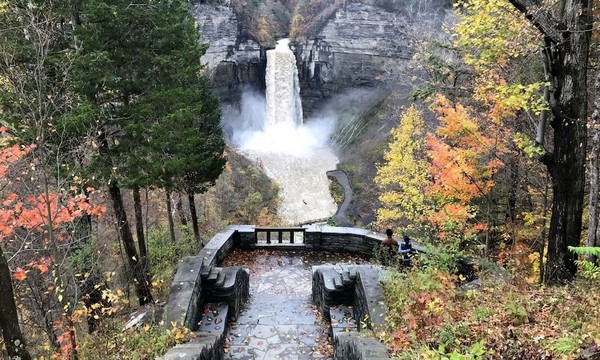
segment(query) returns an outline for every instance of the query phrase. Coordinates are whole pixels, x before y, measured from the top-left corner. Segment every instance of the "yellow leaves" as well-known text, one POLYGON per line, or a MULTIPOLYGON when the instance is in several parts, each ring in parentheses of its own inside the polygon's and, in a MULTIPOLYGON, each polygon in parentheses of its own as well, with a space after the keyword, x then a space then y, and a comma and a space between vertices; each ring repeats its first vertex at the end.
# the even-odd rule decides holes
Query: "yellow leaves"
POLYGON ((195 336, 189 329, 182 325, 174 323, 171 323, 172 328, 167 330, 166 332, 170 339, 176 344, 182 343, 188 341, 195 336))
POLYGON ((425 202, 423 188, 427 181, 426 164, 424 157, 424 140, 425 126, 420 112, 414 107, 410 107, 402 115, 399 126, 391 130, 392 140, 389 144, 389 148, 384 157, 385 163, 378 167, 376 176, 374 180, 380 191, 379 199, 384 207, 377 210, 377 222, 381 224, 399 221, 403 216, 413 222, 418 222, 418 217, 425 202))
POLYGON ((454 45, 463 51, 463 57, 468 65, 475 67, 479 72, 484 72, 492 67, 500 67, 505 65, 513 58, 532 53, 537 53, 541 44, 541 38, 539 34, 529 21, 506 0, 465 0, 458 3, 459 15, 459 21, 454 29, 456 36, 454 45))

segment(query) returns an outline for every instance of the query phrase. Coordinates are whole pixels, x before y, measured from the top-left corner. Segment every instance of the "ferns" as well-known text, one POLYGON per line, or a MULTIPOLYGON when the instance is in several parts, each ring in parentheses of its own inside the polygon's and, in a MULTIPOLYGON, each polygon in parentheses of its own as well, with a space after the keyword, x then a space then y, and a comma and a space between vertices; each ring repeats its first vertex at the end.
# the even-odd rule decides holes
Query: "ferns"
POLYGON ((569 250, 579 255, 587 255, 591 256, 600 257, 600 247, 578 247, 568 246, 569 250))
MULTIPOLYGON (((600 266, 593 262, 585 260, 577 260, 576 263, 579 269, 579 272, 582 277, 595 280, 600 280, 600 266)), ((600 247, 576 247, 568 246, 569 250, 579 255, 589 256, 596 257, 596 258, 600 257, 600 247)))

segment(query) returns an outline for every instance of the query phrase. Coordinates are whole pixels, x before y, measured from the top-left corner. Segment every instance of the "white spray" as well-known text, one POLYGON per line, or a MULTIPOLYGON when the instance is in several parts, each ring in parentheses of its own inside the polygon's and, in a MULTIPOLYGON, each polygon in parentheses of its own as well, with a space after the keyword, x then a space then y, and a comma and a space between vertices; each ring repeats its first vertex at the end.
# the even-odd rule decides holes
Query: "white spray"
POLYGON ((254 93, 243 93, 241 110, 239 116, 228 119, 233 131, 232 140, 237 147, 262 167, 266 174, 278 183, 280 187, 281 204, 277 214, 290 225, 329 217, 335 214, 337 207, 329 191, 329 180, 326 175, 327 171, 335 169, 338 160, 328 145, 329 138, 334 128, 335 122, 334 118, 312 119, 303 125, 301 101, 299 94, 298 75, 293 52, 289 48, 287 40, 279 41, 276 49, 267 51, 266 99, 254 93))

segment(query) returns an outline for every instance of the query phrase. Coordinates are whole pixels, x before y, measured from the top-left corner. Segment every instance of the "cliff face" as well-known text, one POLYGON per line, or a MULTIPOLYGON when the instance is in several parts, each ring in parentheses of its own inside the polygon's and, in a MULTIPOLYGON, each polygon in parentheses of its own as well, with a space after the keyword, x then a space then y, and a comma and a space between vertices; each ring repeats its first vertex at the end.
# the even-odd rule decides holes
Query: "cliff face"
POLYGON ((318 34, 315 38, 307 39, 296 47, 300 67, 301 81, 304 90, 303 97, 307 102, 306 106, 318 106, 320 99, 352 87, 381 87, 400 80, 393 74, 406 66, 412 55, 412 51, 408 47, 408 40, 401 25, 404 15, 361 3, 351 3, 339 9, 318 34))
MULTIPOLYGON (((409 103, 409 94, 414 85, 411 80, 416 75, 410 64, 414 51, 413 42, 433 34, 439 35, 439 29, 447 4, 446 0, 408 0, 400 2, 389 0, 325 0, 307 2, 307 4, 319 3, 320 7, 298 10, 303 14, 314 14, 298 24, 291 24, 291 34, 298 34, 291 46, 295 53, 299 73, 303 111, 306 117, 326 115, 331 110, 337 118, 337 130, 331 139, 340 161, 337 167, 347 172, 355 192, 348 215, 354 223, 365 225, 371 223, 375 217, 374 210, 377 206, 377 195, 373 188, 372 179, 376 171, 376 164, 381 162, 390 129, 397 124, 400 108, 409 103), (401 3, 402 7, 382 6, 386 4, 401 3)), ((237 103, 244 86, 249 85, 260 90, 264 89, 266 58, 266 51, 244 27, 249 17, 249 10, 240 17, 227 4, 220 6, 196 5, 194 9, 204 41, 211 45, 203 58, 217 90, 224 102, 237 103)), ((262 5, 279 0, 248 0, 262 5)), ((235 128, 239 124, 228 124, 235 128)))
MULTIPOLYGON (((297 56, 304 108, 308 113, 331 95, 348 88, 359 87, 379 87, 398 82, 400 69, 405 68, 412 54, 402 25, 408 22, 407 15, 354 1, 341 7, 321 23, 319 29, 312 32, 316 35, 305 38, 300 37, 291 45, 297 56)), ((203 42, 209 43, 209 49, 203 58, 217 91, 224 101, 236 101, 244 84, 259 88, 264 88, 265 51, 255 40, 248 38, 231 6, 227 3, 219 6, 200 4, 194 5, 194 14, 200 26, 203 42)))
POLYGON ((205 65, 208 76, 212 79, 215 89, 222 101, 233 102, 238 101, 243 87, 248 85, 258 88, 263 88, 266 62, 264 51, 258 43, 252 39, 243 36, 237 16, 227 1, 222 5, 195 4, 192 8, 193 14, 198 24, 201 35, 201 42, 208 44, 208 48, 201 60, 205 65))

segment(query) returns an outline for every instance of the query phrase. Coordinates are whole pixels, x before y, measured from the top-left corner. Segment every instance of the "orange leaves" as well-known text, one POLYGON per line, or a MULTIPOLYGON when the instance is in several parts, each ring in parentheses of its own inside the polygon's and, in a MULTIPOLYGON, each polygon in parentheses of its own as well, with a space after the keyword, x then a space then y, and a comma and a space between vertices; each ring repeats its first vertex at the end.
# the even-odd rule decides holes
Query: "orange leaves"
MULTIPOLYGON (((45 233, 50 228, 55 229, 64 224, 69 223, 85 214, 100 217, 106 208, 91 204, 88 197, 84 194, 73 196, 66 193, 50 193, 33 194, 26 196, 20 196, 16 193, 4 194, 0 199, 0 240, 14 235, 16 229, 27 229, 45 233)), ((34 145, 25 146, 14 145, 0 149, 0 176, 6 175, 8 169, 20 159, 35 148, 34 145)), ((6 132, 6 128, 0 128, 0 135, 6 132)))
POLYGON ((47 257, 38 260, 34 260, 24 266, 29 270, 27 270, 21 267, 17 267, 13 272, 12 277, 14 280, 21 281, 25 280, 27 277, 29 272, 34 269, 38 271, 41 274, 48 272, 52 262, 51 258, 47 257))
POLYGON ((432 179, 426 189, 427 194, 435 199, 437 205, 429 213, 427 218, 438 230, 438 235, 442 238, 448 238, 451 233, 458 235, 470 236, 488 228, 486 224, 478 224, 473 221, 478 208, 473 204, 473 200, 486 196, 495 184, 493 177, 502 164, 498 157, 502 152, 502 147, 498 146, 501 135, 494 132, 493 126, 489 125, 484 129, 476 117, 460 104, 451 104, 449 100, 439 95, 433 109, 438 113, 441 125, 437 130, 435 135, 428 135, 427 139, 428 153, 430 160, 429 172, 432 179))
POLYGON ((27 278, 27 274, 25 270, 19 267, 13 272, 12 278, 18 281, 26 280, 25 279, 27 278))
POLYGON ((30 195, 20 201, 16 195, 12 194, 6 197, 2 203, 5 208, 0 210, 0 235, 9 236, 13 233, 15 228, 19 228, 32 229, 38 231, 43 231, 50 226, 54 229, 63 224, 71 222, 77 218, 87 214, 100 217, 106 208, 102 206, 91 205, 87 197, 82 195, 74 197, 61 196, 58 194, 50 193, 52 194, 41 194, 36 196, 30 195))
POLYGON ((73 344, 77 343, 75 337, 74 339, 75 333, 74 328, 67 328, 62 334, 57 337, 57 340, 60 345, 59 352, 53 355, 52 358, 57 360, 64 359, 68 359, 72 357, 74 350, 73 344))
POLYGON ((31 268, 37 269, 41 274, 48 272, 52 262, 51 258, 47 257, 45 257, 39 260, 34 260, 27 265, 31 268))

